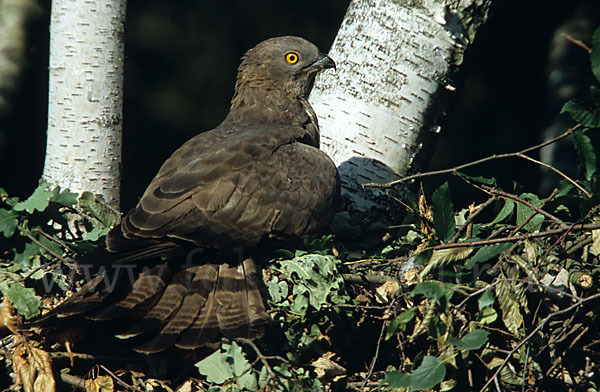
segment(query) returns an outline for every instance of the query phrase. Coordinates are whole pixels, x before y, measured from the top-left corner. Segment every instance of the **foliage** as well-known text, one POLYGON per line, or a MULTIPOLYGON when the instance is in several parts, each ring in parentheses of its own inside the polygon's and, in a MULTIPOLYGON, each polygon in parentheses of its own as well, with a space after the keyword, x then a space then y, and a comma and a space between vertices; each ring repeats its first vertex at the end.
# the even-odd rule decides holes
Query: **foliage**
POLYGON ((0 188, 0 287, 1 292, 12 304, 19 314, 28 319, 40 314, 40 298, 51 293, 56 285, 64 291, 70 287, 69 275, 71 270, 71 260, 81 251, 85 251, 95 247, 116 221, 118 215, 108 210, 103 201, 86 192, 78 200, 78 195, 60 187, 51 188, 48 184, 41 184, 34 191, 30 197, 22 201, 8 195, 4 190, 0 188))
MULTIPOLYGON (((509 189, 501 188, 494 178, 472 177, 465 173, 454 174, 474 188, 474 199, 483 193, 488 199, 456 210, 449 181, 445 182, 430 195, 407 193, 402 201, 406 214, 398 224, 388 227, 371 216, 347 211, 337 213, 331 228, 335 236, 303 237, 295 247, 275 250, 263 261, 264 295, 272 322, 264 339, 255 343, 243 340, 222 342, 218 349, 195 363, 196 376, 186 380, 180 390, 232 391, 411 390, 486 390, 492 382, 502 391, 539 390, 598 390, 600 367, 598 348, 600 320, 596 310, 600 301, 600 204, 597 133, 600 126, 600 88, 591 87, 591 103, 571 100, 563 108, 579 125, 570 131, 580 170, 576 179, 563 177, 550 195, 536 195, 515 184, 509 189)), ((91 194, 77 195, 41 184, 27 200, 18 200, 1 191, 0 236, 4 237, 0 269, 0 291, 19 314, 29 319, 39 313, 40 305, 52 292, 69 289, 69 273, 77 254, 95 247, 118 217, 91 194)), ((19 374, 37 374, 36 382, 48 382, 48 371, 27 363, 26 358, 46 358, 44 351, 19 345, 23 359, 19 374)), ((154 385, 169 391, 169 381, 149 379, 147 374, 122 370, 119 383, 127 372, 134 385, 154 385)), ((600 83, 600 29, 594 36, 591 58, 593 72, 600 83)), ((117 379, 108 374, 87 381, 104 385, 117 379)))

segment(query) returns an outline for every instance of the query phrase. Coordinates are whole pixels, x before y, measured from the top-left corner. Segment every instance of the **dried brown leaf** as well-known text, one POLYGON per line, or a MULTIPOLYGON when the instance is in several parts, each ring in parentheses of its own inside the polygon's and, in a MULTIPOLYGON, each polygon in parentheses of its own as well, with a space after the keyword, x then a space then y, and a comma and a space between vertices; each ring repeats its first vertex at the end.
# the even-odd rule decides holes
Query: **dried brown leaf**
POLYGON ((425 300, 427 301, 423 310, 420 305, 419 308, 424 314, 423 318, 420 322, 416 322, 414 331, 409 340, 412 342, 417 337, 426 330, 429 325, 433 320, 435 316, 436 304, 434 300, 425 300))
POLYGON ((21 324, 21 319, 20 317, 7 297, 4 297, 2 302, 0 305, 0 328, 6 328, 13 334, 18 334, 18 328, 21 324))
POLYGON ((516 285, 512 284, 505 280, 501 280, 495 287, 495 293, 499 303, 502 313, 502 320, 509 331, 515 335, 519 336, 521 332, 520 328, 523 324, 523 316, 520 310, 521 305, 526 306, 526 302, 522 303, 525 297, 523 288, 516 285))
POLYGON ((346 369, 331 359, 335 354, 331 352, 327 352, 320 357, 316 360, 311 363, 315 368, 316 373, 318 378, 332 379, 334 377, 343 375, 346 373, 346 369))
POLYGON ((192 381, 190 380, 188 380, 182 384, 176 391, 177 392, 192 392, 192 381))
POLYGON ((114 384, 113 379, 109 376, 104 376, 99 376, 94 379, 88 379, 85 384, 86 392, 114 392, 114 384))
POLYGON ((397 280, 389 280, 384 283, 377 288, 375 297, 377 302, 381 304, 386 304, 391 302, 398 294, 400 290, 400 286, 397 280))
POLYGON ((30 346, 25 338, 19 334, 15 336, 13 355, 13 365, 16 375, 16 383, 23 386, 24 392, 55 392, 55 381, 53 376, 51 359, 47 352, 41 349, 30 346))
POLYGON ((593 230, 592 232, 592 236, 593 242, 590 247, 589 250, 593 255, 598 256, 600 255, 600 230, 593 230))
POLYGON ((407 286, 415 285, 420 282, 419 273, 419 269, 417 268, 411 268, 403 272, 403 277, 407 286))
POLYGON ((427 203, 423 189, 421 184, 418 201, 419 215, 421 218, 421 224, 420 231, 427 237, 433 234, 433 228, 432 230, 433 220, 433 210, 427 203))

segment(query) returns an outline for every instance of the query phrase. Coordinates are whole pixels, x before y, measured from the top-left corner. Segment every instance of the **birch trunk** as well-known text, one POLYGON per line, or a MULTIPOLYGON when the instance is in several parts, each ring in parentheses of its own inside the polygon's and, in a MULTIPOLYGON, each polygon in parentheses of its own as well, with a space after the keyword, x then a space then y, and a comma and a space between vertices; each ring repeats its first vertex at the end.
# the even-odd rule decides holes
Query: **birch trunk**
POLYGON ((386 183, 419 168, 426 161, 431 150, 431 136, 439 132, 441 117, 454 89, 451 84, 468 42, 472 40, 477 29, 485 21, 492 0, 425 0, 421 1, 365 0, 352 0, 329 54, 337 63, 337 72, 320 74, 309 99, 319 117, 322 147, 337 164, 342 178, 342 193, 356 209, 364 211, 372 207, 382 208, 386 203, 380 199, 382 192, 374 188, 362 188, 367 182, 386 183))
POLYGON ((118 209, 119 204, 121 169, 122 110, 124 44, 125 0, 54 0, 52 4, 50 34, 49 93, 47 147, 42 180, 77 192, 88 191, 102 195, 109 204, 118 209))

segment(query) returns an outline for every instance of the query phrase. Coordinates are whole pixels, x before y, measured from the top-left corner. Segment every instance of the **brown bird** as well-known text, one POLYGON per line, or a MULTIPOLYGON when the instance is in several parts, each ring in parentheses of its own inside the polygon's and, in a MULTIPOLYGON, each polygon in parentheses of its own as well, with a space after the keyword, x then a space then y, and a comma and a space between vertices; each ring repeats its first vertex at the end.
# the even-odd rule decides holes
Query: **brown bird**
POLYGON ((288 36, 266 40, 250 50, 242 57, 229 114, 217 128, 197 135, 183 145, 164 163, 138 203, 107 236, 106 247, 92 252, 78 261, 77 266, 90 280, 84 287, 37 322, 38 326, 60 328, 60 318, 77 316, 92 320, 118 319, 123 329, 117 336, 121 338, 134 338, 137 351, 148 353, 161 351, 173 345, 185 349, 194 349, 218 340, 221 336, 254 338, 262 335, 262 327, 267 317, 260 292, 257 273, 251 253, 263 238, 275 236, 300 236, 322 229, 330 223, 339 199, 339 180, 336 167, 327 155, 319 150, 319 129, 316 115, 306 99, 318 71, 335 66, 331 58, 319 52, 316 46, 301 38, 288 36))

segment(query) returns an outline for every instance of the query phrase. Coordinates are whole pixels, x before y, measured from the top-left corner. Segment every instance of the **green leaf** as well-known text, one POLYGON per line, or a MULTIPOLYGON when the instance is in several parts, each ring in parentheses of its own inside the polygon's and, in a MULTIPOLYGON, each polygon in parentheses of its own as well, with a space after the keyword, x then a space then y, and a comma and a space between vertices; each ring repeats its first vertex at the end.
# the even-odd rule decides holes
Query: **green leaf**
POLYGON ((597 158, 595 150, 590 138, 583 132, 577 131, 573 133, 573 139, 575 148, 582 171, 586 180, 590 181, 597 169, 597 158))
POLYGON ((494 219, 493 221, 485 225, 486 226, 492 226, 502 221, 510 216, 514 210, 514 206, 515 204, 513 200, 509 199, 503 199, 504 204, 502 208, 498 214, 494 219))
POLYGON ((18 224, 18 220, 15 217, 19 216, 12 211, 0 208, 0 232, 7 238, 12 237, 18 224))
POLYGON ((229 362, 232 362, 233 373, 235 377, 239 377, 235 380, 237 384, 244 389, 253 391, 257 389, 257 380, 255 374, 249 371, 247 371, 251 366, 241 348, 234 340, 230 345, 223 344, 223 348, 225 348, 230 358, 229 362))
POLYGON ((494 296, 491 289, 488 289, 479 297, 478 302, 478 306, 480 310, 483 310, 484 308, 492 306, 494 304, 495 300, 494 296))
POLYGON ((39 305, 40 307, 40 300, 35 295, 35 291, 31 288, 26 288, 22 283, 16 282, 14 283, 0 282, 0 290, 5 297, 7 297, 17 311, 27 319, 34 317, 40 314, 39 305))
POLYGON ((344 283, 343 279, 337 271, 334 257, 329 255, 307 254, 295 258, 291 260, 284 260, 280 262, 289 279, 294 285, 292 293, 294 299, 292 305, 292 310, 304 316, 305 315, 309 304, 319 311, 324 306, 329 305, 329 302, 337 303, 342 302, 343 297, 344 283))
POLYGON ((119 218, 115 212, 106 205, 101 195, 94 196, 91 192, 83 192, 78 200, 80 206, 85 213, 97 219, 106 227, 111 227, 115 225, 119 218))
POLYGON ((268 374, 266 366, 263 366, 260 371, 259 374, 258 381, 258 385, 261 391, 264 391, 268 381, 269 381, 269 374, 268 374))
POLYGON ((490 306, 482 309, 479 314, 479 323, 483 325, 487 325, 492 323, 496 321, 498 316, 497 312, 494 308, 490 306))
POLYGON ((453 337, 449 338, 450 343, 462 350, 477 350, 481 348, 487 341, 488 336, 490 332, 480 329, 476 329, 469 333, 462 338, 461 339, 457 339, 453 337))
POLYGON ((393 371, 387 373, 382 382, 388 384, 389 388, 394 389, 392 388, 410 387, 412 379, 412 375, 402 373, 397 371, 393 371))
POLYGON ((465 264, 465 267, 471 268, 480 263, 484 263, 496 257, 508 249, 514 244, 510 243, 501 243, 492 245, 484 246, 477 250, 477 251, 473 256, 469 258, 465 264))
POLYGON ((218 384, 222 384, 234 377, 234 372, 232 367, 228 360, 230 356, 227 353, 223 352, 219 349, 209 356, 194 365, 198 368, 199 373, 205 376, 208 382, 218 384))
POLYGON ((597 108, 584 103, 577 99, 571 99, 563 105, 560 113, 568 113, 573 120, 581 124, 585 127, 592 128, 596 128, 600 127, 600 112, 597 108))
POLYGON ((598 81, 600 82, 600 28, 597 28, 592 38, 592 43, 590 57, 591 66, 592 72, 598 81))
POLYGON ((435 340, 439 339, 446 334, 448 329, 446 323, 437 315, 435 315, 428 324, 427 328, 429 337, 433 338, 435 340))
POLYGON ((45 249, 44 248, 43 252, 48 253, 46 249, 48 249, 61 256, 64 252, 62 246, 58 243, 44 236, 39 236, 38 239, 40 243, 44 245, 45 249))
POLYGON ((387 383, 390 388, 410 387, 412 392, 434 387, 443 381, 446 374, 446 368, 443 362, 438 358, 431 356, 425 356, 420 366, 411 374, 404 374, 400 372, 388 372, 382 382, 387 383))
POLYGON ((416 311, 416 306, 403 312, 391 321, 387 329, 386 333, 385 340, 389 340, 395 333, 400 332, 405 330, 407 324, 414 318, 416 311))
POLYGON ((22 252, 15 251, 14 261, 18 263, 22 264, 26 266, 31 266, 33 258, 39 254, 41 250, 40 246, 33 242, 26 242, 22 252))
POLYGON ((276 303, 279 303, 286 300, 288 295, 289 289, 287 282, 284 281, 280 281, 278 277, 274 276, 273 278, 266 282, 267 289, 272 301, 276 303))
MULTIPOLYGON (((520 225, 534 213, 535 211, 528 206, 519 202, 517 204, 517 217, 516 221, 517 225, 520 225)), ((523 229, 527 231, 532 232, 539 230, 543 221, 544 221, 544 216, 538 213, 530 219, 528 223, 523 226, 523 229)), ((528 201, 535 206, 538 207, 542 204, 541 203, 537 195, 529 193, 524 193, 519 196, 524 200, 528 201)))
POLYGON ((26 210, 30 214, 34 213, 35 210, 40 211, 44 211, 48 205, 50 197, 52 197, 53 193, 47 189, 48 185, 44 184, 36 188, 34 192, 28 199, 23 202, 17 204, 12 208, 16 211, 21 211, 26 210))
POLYGON ((110 230, 110 227, 107 227, 101 228, 97 226, 94 226, 92 230, 87 233, 84 239, 86 241, 96 241, 100 238, 106 236, 110 230))
POLYGON ((437 236, 442 241, 447 242, 455 235, 455 226, 454 211, 449 186, 447 182, 446 182, 435 190, 432 196, 434 225, 437 236))
POLYGON ((431 356, 425 356, 420 366, 413 372, 410 388, 415 391, 430 388, 432 388, 442 382, 446 374, 446 368, 443 362, 438 358, 431 356))
POLYGON ((72 192, 68 189, 64 189, 61 193, 61 188, 57 185, 52 191, 53 194, 50 200, 51 201, 64 206, 70 207, 76 205, 77 203, 78 194, 72 192))
POLYGON ((434 281, 425 281, 416 285, 409 295, 411 297, 413 297, 420 294, 425 296, 426 298, 435 300, 436 302, 440 303, 443 297, 447 303, 452 296, 454 292, 451 285, 440 282, 434 281))
POLYGON ((290 310, 293 312, 302 316, 305 316, 307 312, 309 304, 309 291, 305 286, 301 286, 297 285, 298 286, 294 286, 292 294, 293 294, 293 302, 291 303, 290 310))

